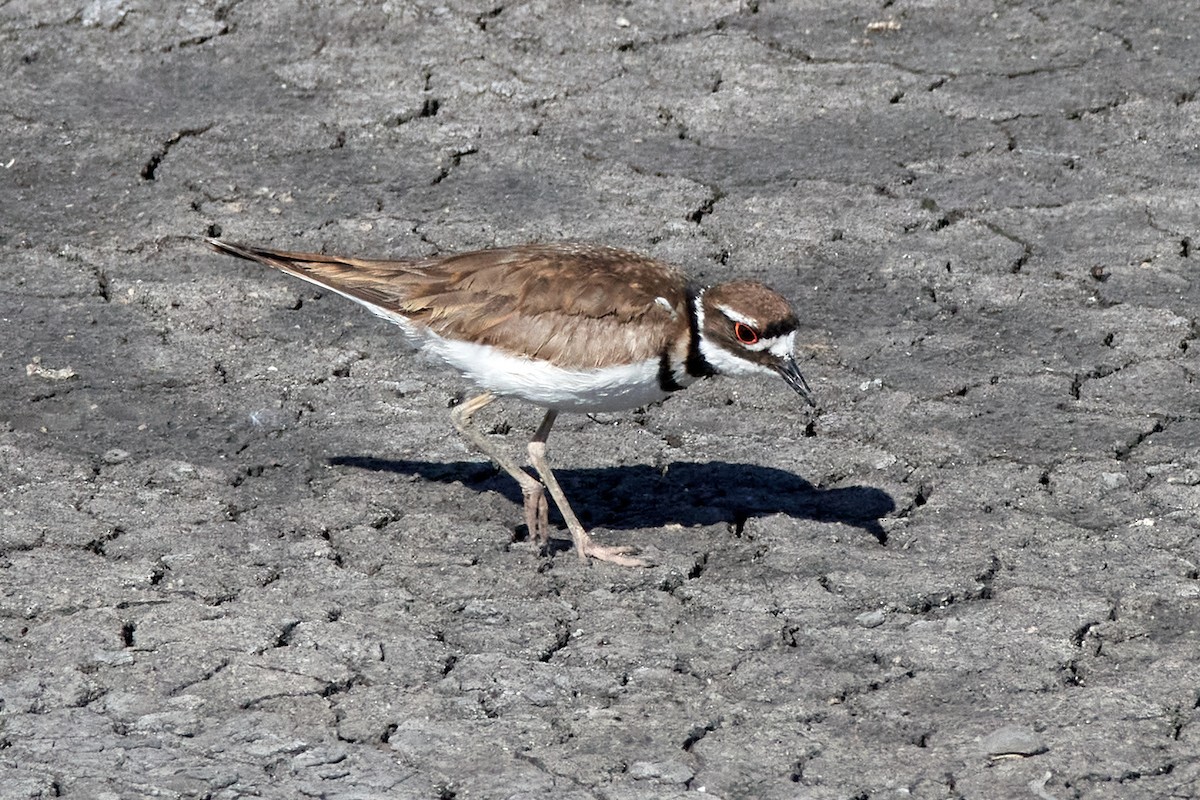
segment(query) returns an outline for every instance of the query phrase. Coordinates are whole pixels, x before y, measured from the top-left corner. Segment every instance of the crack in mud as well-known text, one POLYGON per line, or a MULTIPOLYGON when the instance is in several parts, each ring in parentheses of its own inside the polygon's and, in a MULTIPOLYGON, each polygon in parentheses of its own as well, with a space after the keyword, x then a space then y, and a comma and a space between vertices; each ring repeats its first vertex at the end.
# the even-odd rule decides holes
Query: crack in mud
POLYGON ((148 182, 157 180, 157 170, 175 145, 186 138, 199 136, 205 133, 213 127, 212 122, 210 124, 195 128, 186 128, 177 131, 167 138, 153 154, 145 162, 139 173, 140 177, 148 182))

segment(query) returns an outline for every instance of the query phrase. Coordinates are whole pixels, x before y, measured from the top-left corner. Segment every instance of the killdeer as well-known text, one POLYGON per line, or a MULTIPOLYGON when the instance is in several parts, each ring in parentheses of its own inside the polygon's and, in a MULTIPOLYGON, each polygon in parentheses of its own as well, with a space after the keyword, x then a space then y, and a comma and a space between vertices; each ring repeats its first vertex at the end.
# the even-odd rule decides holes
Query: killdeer
POLYGON ((345 296, 399 327, 409 344, 457 370, 483 392, 454 407, 451 420, 461 434, 520 484, 524 500, 524 516, 531 538, 545 547, 549 538, 548 508, 543 489, 548 490, 566 523, 578 555, 628 566, 647 566, 626 547, 603 546, 593 541, 574 514, 546 459, 546 441, 559 413, 625 410, 659 401, 707 376, 771 374, 780 377, 811 405, 815 405, 792 352, 798 319, 785 298, 759 283, 739 281, 700 288, 675 266, 612 247, 577 244, 532 244, 410 260, 379 260, 280 251, 207 238, 213 249, 267 265, 345 296), (473 415, 498 397, 515 397, 548 410, 526 449, 540 481, 534 478, 471 425, 473 415))

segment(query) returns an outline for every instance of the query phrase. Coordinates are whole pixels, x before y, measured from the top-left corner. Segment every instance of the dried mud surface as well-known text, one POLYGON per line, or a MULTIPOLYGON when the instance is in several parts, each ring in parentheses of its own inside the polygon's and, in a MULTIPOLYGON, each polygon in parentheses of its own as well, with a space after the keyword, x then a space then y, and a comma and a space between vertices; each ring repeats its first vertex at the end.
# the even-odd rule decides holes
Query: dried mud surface
MULTIPOLYGON (((1200 409, 1196 235, 1200 200, 1200 9, 1192 2, 415 2, 5 0, 0 10, 0 454, 0 798, 677 798, 1182 798, 1200 795, 1200 409), (454 436, 446 413, 467 387, 402 349, 394 331, 340 298, 204 249, 204 234, 291 248, 407 256, 534 240, 577 239, 627 246, 682 264, 702 279, 760 278, 796 300, 804 323, 800 353, 821 407, 809 413, 781 383, 714 380, 638 413, 561 418, 549 447, 569 497, 602 542, 636 545, 658 565, 641 571, 580 563, 567 548, 541 555, 524 537, 516 488, 454 436)), ((492 434, 519 454, 539 414, 510 402, 481 415, 492 434)))

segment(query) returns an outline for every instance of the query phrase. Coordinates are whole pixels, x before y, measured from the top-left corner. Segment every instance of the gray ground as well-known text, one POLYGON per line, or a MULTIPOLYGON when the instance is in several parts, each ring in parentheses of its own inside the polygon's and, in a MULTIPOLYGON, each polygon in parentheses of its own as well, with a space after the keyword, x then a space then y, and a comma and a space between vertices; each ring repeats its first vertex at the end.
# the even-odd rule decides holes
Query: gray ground
MULTIPOLYGON (((1182 798, 1200 795, 1200 438, 1197 256, 1200 172, 1200 10, 1194 2, 592 2, 158 2, 150 0, 0 0, 0 650, 0 797, 673 798, 700 791, 721 798, 1182 798), (397 333, 337 296, 204 249, 203 234, 291 248, 402 256, 563 237, 624 245, 680 263, 707 280, 748 275, 794 297, 804 322, 800 354, 822 407, 811 414, 782 383, 713 380, 644 412, 561 419, 550 446, 568 495, 602 542, 637 545, 659 565, 643 571, 580 563, 567 548, 544 556, 525 538, 515 486, 453 436, 446 412, 467 387, 400 348, 397 333)), ((539 413, 510 403, 482 415, 498 439, 519 453, 539 413)))

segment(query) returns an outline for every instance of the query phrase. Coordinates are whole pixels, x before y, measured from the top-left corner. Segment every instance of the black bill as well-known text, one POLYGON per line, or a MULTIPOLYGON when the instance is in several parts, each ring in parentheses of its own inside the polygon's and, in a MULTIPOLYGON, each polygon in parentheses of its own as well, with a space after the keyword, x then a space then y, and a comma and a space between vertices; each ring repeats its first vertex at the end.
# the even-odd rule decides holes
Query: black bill
POLYGON ((810 406, 816 407, 816 403, 812 397, 810 388, 802 374, 794 357, 789 356, 782 361, 775 368, 788 385, 801 395, 810 406))

